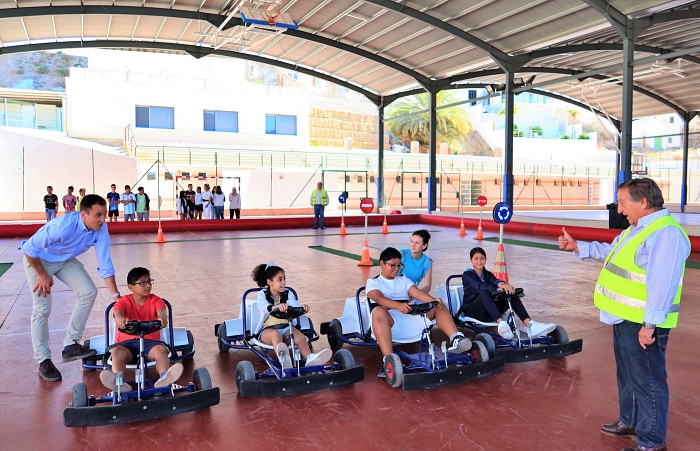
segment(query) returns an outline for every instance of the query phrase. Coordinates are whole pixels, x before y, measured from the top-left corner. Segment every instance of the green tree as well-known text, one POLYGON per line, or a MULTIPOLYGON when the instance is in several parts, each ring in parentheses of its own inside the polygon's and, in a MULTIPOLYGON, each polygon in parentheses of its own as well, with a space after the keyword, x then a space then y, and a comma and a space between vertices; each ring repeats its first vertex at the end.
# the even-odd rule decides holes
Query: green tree
MULTIPOLYGON (((499 111, 497 115, 498 117, 503 116, 505 116, 506 112, 506 109, 504 105, 504 108, 499 111)), ((518 115, 518 109, 517 104, 514 104, 513 108, 514 112, 514 115, 518 115)))
POLYGON ((568 112, 568 116, 570 120, 570 122, 572 126, 571 132, 571 136, 575 136, 574 131, 574 125, 579 122, 578 118, 577 118, 580 113, 580 111, 575 109, 569 109, 568 112))
MULTIPOLYGON (((396 101, 388 109, 387 118, 399 116, 410 115, 393 121, 388 122, 388 128, 391 133, 405 142, 418 141, 421 146, 428 146, 430 139, 430 102, 429 95, 425 93, 412 96, 396 101)), ((469 119, 468 111, 455 106, 437 110, 437 143, 446 142, 457 150, 462 149, 466 140, 465 135, 472 130, 473 126, 469 119)), ((437 94, 437 106, 458 102, 451 91, 442 91, 437 94)))

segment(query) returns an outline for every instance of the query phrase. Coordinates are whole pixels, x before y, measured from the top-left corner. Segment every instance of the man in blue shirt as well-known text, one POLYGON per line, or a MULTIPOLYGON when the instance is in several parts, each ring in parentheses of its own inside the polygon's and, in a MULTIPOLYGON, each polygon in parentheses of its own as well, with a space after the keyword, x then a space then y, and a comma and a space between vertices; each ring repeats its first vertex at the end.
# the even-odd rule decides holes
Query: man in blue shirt
POLYGON ((32 288, 33 306, 31 322, 31 335, 35 358, 39 364, 39 375, 47 381, 61 381, 61 375, 51 361, 48 320, 50 315, 52 301, 51 290, 54 276, 70 287, 78 296, 67 327, 62 356, 64 362, 85 358, 95 354, 95 350, 90 350, 79 343, 97 294, 97 289, 81 262, 76 257, 88 250, 91 246, 95 247, 98 260, 98 273, 104 280, 113 298, 120 298, 115 280, 114 269, 110 254, 110 238, 106 224, 107 206, 105 199, 97 195, 87 195, 82 200, 79 214, 65 215, 51 221, 38 230, 31 238, 22 244, 22 250, 25 254, 24 263, 28 284, 32 288))

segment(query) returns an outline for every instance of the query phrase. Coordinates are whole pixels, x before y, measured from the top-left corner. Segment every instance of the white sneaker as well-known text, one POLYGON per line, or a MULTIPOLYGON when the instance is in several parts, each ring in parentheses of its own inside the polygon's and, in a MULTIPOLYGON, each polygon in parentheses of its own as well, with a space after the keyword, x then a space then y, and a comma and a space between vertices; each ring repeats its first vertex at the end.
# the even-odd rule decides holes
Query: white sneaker
POLYGON ((154 388, 159 388, 166 387, 171 385, 179 379, 183 372, 184 368, 181 362, 176 362, 154 383, 154 388))
POLYGON ((330 349, 326 348, 317 353, 312 353, 307 356, 305 366, 322 365, 326 363, 330 360, 332 356, 332 352, 330 349))
POLYGON ((290 353, 288 347, 285 343, 282 342, 277 345, 276 351, 279 363, 283 369, 292 368, 292 361, 290 353))
POLYGON ((507 323, 507 321, 502 321, 498 323, 498 332, 500 336, 504 338, 509 340, 514 338, 513 332, 512 331, 510 327, 507 323))
MULTIPOLYGON (((109 370, 103 370, 100 374, 100 379, 104 386, 110 390, 116 393, 117 391, 116 378, 116 374, 109 370)), ((127 382, 123 382, 121 386, 121 392, 124 393, 132 391, 131 387, 127 382)))
POLYGON ((552 323, 540 323, 533 320, 529 321, 528 329, 529 335, 534 338, 537 337, 544 336, 556 329, 556 324, 552 323))
POLYGON ((470 350, 472 346, 472 343, 470 339, 460 335, 460 336, 455 337, 453 341, 452 340, 452 345, 448 348, 448 352, 459 353, 463 353, 470 350))

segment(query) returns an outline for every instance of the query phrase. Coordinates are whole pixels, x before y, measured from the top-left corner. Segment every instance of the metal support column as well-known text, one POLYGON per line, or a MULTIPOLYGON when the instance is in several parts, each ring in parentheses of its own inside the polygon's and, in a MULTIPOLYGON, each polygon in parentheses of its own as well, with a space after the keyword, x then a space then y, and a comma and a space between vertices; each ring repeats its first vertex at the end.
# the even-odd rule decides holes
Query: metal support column
POLYGON ((437 90, 432 90, 429 92, 430 100, 430 136, 429 159, 428 195, 428 212, 430 213, 436 211, 437 197, 436 189, 437 155, 437 117, 436 102, 437 90))
MULTIPOLYGON (((623 64, 622 107, 621 130, 620 163, 618 180, 618 184, 630 180, 632 172, 631 168, 632 160, 632 130, 633 108, 633 86, 634 66, 632 65, 634 60, 634 40, 625 36, 623 39, 623 64)), ((632 35, 631 31, 628 36, 632 35)))
POLYGON ((376 201, 377 208, 381 208, 385 206, 386 199, 384 197, 384 167, 383 169, 384 160, 383 156, 384 152, 384 116, 385 110, 382 102, 378 108, 378 163, 378 168, 376 182, 376 191, 377 203, 376 201))
POLYGON ((513 206, 514 201, 513 192, 514 194, 513 159, 513 139, 514 117, 514 95, 513 91, 514 87, 513 72, 505 71, 506 81, 505 85, 506 105, 505 128, 504 163, 503 188, 503 201, 513 206))
POLYGON ((683 118, 684 125, 683 130, 683 151, 682 174, 681 186, 680 207, 681 212, 685 212, 685 207, 687 204, 687 197, 688 189, 687 185, 688 179, 688 169, 689 135, 689 126, 690 122, 697 114, 697 112, 689 113, 691 112, 686 112, 683 118))

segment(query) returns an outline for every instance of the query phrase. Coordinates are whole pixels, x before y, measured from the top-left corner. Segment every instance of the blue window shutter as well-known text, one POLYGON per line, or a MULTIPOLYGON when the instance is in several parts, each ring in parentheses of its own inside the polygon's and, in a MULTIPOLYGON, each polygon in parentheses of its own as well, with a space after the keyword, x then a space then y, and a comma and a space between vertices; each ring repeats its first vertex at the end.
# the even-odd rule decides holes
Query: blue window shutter
POLYGON ((276 116, 272 115, 266 115, 266 134, 275 134, 277 133, 277 129, 276 124, 277 120, 276 116))
POLYGON ((149 120, 150 129, 151 128, 170 129, 174 129, 174 108, 170 107, 150 107, 149 110, 150 115, 149 120))
POLYGON ((149 107, 142 107, 136 106, 136 127, 143 128, 149 128, 149 107))
POLYGON ((297 120, 296 116, 277 115, 277 134, 284 135, 297 135, 297 126, 296 122, 297 120))
POLYGON ((212 111, 206 111, 205 109, 204 114, 204 131, 216 131, 216 112, 212 111))
POLYGON ((216 111, 216 131, 227 132, 238 132, 238 112, 216 111))

